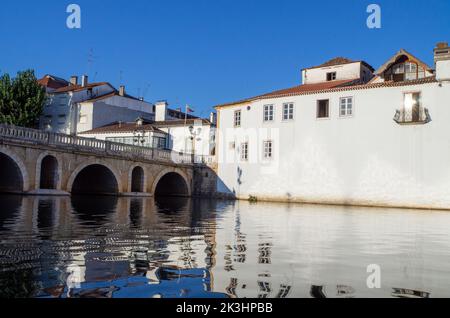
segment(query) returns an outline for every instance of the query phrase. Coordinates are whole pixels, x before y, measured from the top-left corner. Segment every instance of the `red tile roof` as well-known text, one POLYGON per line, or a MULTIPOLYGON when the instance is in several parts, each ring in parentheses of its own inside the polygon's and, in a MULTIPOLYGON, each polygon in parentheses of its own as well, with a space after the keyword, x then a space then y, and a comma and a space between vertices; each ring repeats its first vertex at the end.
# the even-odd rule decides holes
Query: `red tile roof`
POLYGON ((81 91, 85 89, 97 87, 97 86, 108 85, 112 87, 114 87, 112 85, 107 82, 100 82, 96 83, 92 83, 85 86, 84 87, 80 85, 72 85, 58 89, 51 93, 64 93, 73 91, 74 92, 81 91))
POLYGON ((197 120, 201 120, 202 124, 211 125, 210 121, 206 119, 187 119, 186 122, 183 120, 171 120, 156 122, 145 120, 142 126, 138 126, 135 122, 116 122, 100 127, 87 131, 80 133, 81 134, 94 134, 117 133, 122 133, 138 131, 149 131, 158 132, 168 134, 159 128, 178 126, 183 126, 186 124, 187 126, 195 124, 197 120))
POLYGON ((91 99, 83 101, 83 103, 86 102, 94 102, 112 97, 116 96, 128 98, 138 101, 142 101, 141 100, 133 96, 126 94, 123 96, 120 95, 118 91, 115 91, 108 93, 91 99))
POLYGON ((148 122, 144 122, 140 127, 136 122, 116 122, 111 124, 110 124, 87 131, 79 133, 81 134, 94 134, 117 133, 122 133, 138 131, 146 131, 157 132, 161 133, 166 134, 165 132, 159 129, 153 124, 148 122))
POLYGON ((355 63, 361 63, 367 67, 368 67, 373 73, 374 69, 371 65, 364 61, 360 60, 361 61, 356 61, 343 57, 337 57, 332 59, 322 64, 316 66, 305 68, 306 70, 309 69, 320 68, 346 64, 355 63))
POLYGON ((277 91, 242 100, 236 102, 217 105, 216 108, 226 107, 262 99, 286 97, 290 96, 307 95, 332 92, 354 90, 370 89, 386 87, 394 87, 426 84, 438 82, 434 76, 429 76, 421 79, 397 82, 392 81, 379 83, 372 83, 362 84, 354 80, 346 82, 347 81, 336 81, 314 84, 302 85, 287 89, 277 91))
POLYGON ((67 87, 70 83, 62 79, 48 74, 46 75, 37 81, 39 84, 45 87, 53 89, 57 89, 65 87, 67 87))

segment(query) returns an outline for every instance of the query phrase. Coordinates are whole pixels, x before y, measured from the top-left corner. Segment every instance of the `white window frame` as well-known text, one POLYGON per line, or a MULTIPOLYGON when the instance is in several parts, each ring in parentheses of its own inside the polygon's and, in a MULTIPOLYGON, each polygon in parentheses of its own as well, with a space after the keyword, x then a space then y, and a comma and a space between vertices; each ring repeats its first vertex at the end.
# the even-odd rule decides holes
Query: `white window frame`
POLYGON ((248 161, 248 142, 243 142, 245 143, 241 143, 241 155, 240 157, 241 161, 248 161))
POLYGON ((267 140, 263 141, 263 159, 265 160, 269 160, 273 159, 273 141, 271 140, 267 140))
POLYGON ((354 97, 352 96, 348 96, 344 97, 341 97, 339 100, 339 117, 342 118, 346 118, 353 117, 354 113, 355 106, 354 101, 354 97), (342 109, 343 103, 345 100, 345 112, 346 113, 342 114, 343 107, 342 109), (350 112, 349 114, 349 105, 351 105, 350 112), (351 103, 348 102, 350 99, 351 103))
POLYGON ((284 121, 290 121, 294 120, 294 114, 295 108, 294 103, 290 102, 283 104, 282 113, 283 122, 284 121))
POLYGON ((236 110, 234 113, 234 127, 241 127, 241 124, 242 114, 241 110, 236 110))
POLYGON ((274 108, 275 108, 273 104, 266 104, 268 105, 264 105, 263 110, 263 121, 266 122, 273 122, 274 120, 274 108))

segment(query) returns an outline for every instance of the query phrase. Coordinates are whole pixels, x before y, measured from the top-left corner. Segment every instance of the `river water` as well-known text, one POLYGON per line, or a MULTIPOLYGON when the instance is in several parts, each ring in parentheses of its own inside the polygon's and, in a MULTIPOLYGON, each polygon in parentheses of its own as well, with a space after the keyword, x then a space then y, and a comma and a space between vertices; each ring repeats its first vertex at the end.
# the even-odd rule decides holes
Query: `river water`
POLYGON ((0 196, 0 297, 278 297, 450 297, 450 213, 412 210, 262 203, 183 199, 123 198, 86 196, 82 197, 40 197, 0 196))

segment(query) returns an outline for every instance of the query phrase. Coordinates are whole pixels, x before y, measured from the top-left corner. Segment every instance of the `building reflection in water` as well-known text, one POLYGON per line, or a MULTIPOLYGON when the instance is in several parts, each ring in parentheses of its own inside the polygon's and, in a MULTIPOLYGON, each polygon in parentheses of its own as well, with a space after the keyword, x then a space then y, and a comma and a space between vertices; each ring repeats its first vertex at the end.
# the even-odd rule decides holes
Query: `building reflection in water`
POLYGON ((308 207, 291 205, 285 210, 278 205, 206 200, 98 197, 40 197, 0 196, 0 242, 0 297, 280 297, 387 297, 441 297, 449 294, 450 279, 441 275, 446 268, 437 271, 428 264, 444 264, 450 245, 450 238, 445 235, 450 225, 450 216, 444 213, 434 214, 431 220, 428 214, 404 211, 397 213, 372 212, 362 209, 339 211, 337 207, 308 207), (366 266, 371 263, 383 264, 383 277, 395 277, 391 285, 417 286, 415 289, 389 288, 385 279, 381 290, 369 290, 366 286, 366 266), (77 278, 79 283, 71 286, 67 283, 69 279, 77 278), (423 251, 427 251, 427 262, 423 261, 423 251), (408 276, 401 276, 406 265, 408 276), (438 250, 430 242, 440 246, 438 250))

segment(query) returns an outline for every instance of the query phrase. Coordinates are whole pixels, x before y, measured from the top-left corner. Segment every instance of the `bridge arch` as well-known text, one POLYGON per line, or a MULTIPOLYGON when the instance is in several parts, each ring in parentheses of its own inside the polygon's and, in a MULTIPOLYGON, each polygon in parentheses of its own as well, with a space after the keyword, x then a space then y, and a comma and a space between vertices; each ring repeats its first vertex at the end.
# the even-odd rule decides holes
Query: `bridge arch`
POLYGON ((24 192, 29 190, 29 176, 26 168, 19 156, 12 152, 6 149, 0 149, 0 192, 12 192, 17 193, 24 192))
POLYGON ((36 168, 35 189, 44 189, 61 190, 62 172, 62 167, 60 161, 57 156, 48 152, 43 152, 38 158, 36 164, 36 168))
POLYGON ((141 193, 146 191, 147 177, 147 175, 144 168, 137 164, 131 167, 129 171, 128 184, 128 192, 135 193, 141 193))
POLYGON ((75 194, 120 194, 122 187, 120 175, 116 170, 106 163, 99 161, 95 161, 93 162, 85 163, 76 168, 70 177, 67 184, 67 189, 70 193, 75 194))
POLYGON ((179 169, 167 168, 160 172, 154 180, 151 193, 155 196, 185 196, 183 197, 191 196, 191 184, 188 177, 186 173, 179 169))

